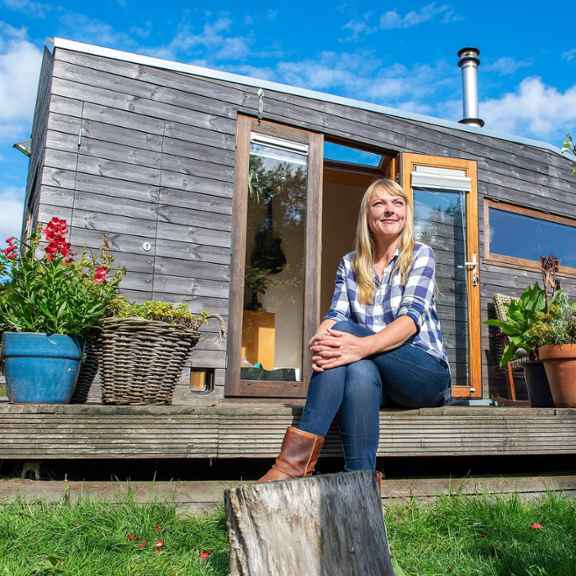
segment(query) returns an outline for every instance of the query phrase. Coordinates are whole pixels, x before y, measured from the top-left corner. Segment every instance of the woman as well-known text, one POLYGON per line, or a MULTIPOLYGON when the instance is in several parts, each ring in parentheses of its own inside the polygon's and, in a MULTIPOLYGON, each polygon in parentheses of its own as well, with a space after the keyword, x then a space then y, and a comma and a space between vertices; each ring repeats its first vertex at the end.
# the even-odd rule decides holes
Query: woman
POLYGON ((312 474, 324 439, 334 418, 339 415, 346 470, 375 469, 379 432, 379 410, 381 406, 394 405, 409 408, 441 406, 449 396, 450 373, 441 338, 441 332, 435 305, 435 263, 432 248, 413 240, 412 209, 402 188, 392 180, 380 179, 369 186, 364 195, 358 217, 354 252, 345 255, 338 265, 335 291, 330 309, 309 344, 314 372, 310 382, 306 405, 297 427, 289 427, 284 438, 281 452, 272 468, 259 482, 273 481, 312 474))

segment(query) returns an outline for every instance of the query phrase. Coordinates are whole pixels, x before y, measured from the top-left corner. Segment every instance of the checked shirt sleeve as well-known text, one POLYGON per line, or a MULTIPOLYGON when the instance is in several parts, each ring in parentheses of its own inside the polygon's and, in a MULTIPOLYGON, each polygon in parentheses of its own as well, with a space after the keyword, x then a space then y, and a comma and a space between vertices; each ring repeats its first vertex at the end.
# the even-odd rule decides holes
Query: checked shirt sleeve
POLYGON ((333 319, 337 321, 342 321, 349 320, 351 316, 350 304, 348 296, 347 285, 347 277, 348 273, 346 267, 344 259, 342 258, 339 263, 337 268, 335 288, 332 299, 330 308, 323 319, 333 319))
POLYGON ((407 281, 405 287, 397 317, 406 315, 413 319, 419 332, 421 329, 425 314, 433 305, 435 286, 435 262, 432 249, 428 246, 422 245, 415 254, 414 263, 407 281))

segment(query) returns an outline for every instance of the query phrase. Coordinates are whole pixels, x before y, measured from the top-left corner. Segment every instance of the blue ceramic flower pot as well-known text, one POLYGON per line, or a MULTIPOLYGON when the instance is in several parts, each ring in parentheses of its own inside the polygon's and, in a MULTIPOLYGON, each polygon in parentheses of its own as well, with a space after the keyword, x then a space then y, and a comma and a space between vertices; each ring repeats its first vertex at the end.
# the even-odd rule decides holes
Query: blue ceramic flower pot
POLYGON ((4 370, 9 401, 15 403, 68 403, 71 399, 79 372, 82 350, 81 339, 63 335, 50 335, 39 333, 27 333, 5 332, 3 336, 3 346, 4 370))

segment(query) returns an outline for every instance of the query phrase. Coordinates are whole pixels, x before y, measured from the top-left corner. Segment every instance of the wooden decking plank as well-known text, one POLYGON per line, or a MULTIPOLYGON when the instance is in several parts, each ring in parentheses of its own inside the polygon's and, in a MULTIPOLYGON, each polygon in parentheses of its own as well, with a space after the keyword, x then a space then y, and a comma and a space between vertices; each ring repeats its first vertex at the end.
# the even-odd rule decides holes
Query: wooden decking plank
MULTIPOLYGON (((149 502, 163 502, 172 503, 177 506, 189 504, 212 504, 216 506, 222 503, 224 489, 238 486, 242 483, 238 481, 195 481, 127 482, 85 481, 81 482, 17 480, 0 480, 0 504, 8 502, 17 498, 30 503, 38 502, 57 503, 65 501, 72 503, 88 499, 95 499, 116 503, 122 502, 129 497, 140 503, 149 502)), ((382 484, 382 498, 385 502, 409 498, 424 499, 433 498, 443 495, 461 495, 470 496, 484 494, 504 495, 517 494, 528 496, 546 493, 557 493, 576 497, 576 476, 495 477, 489 477, 454 479, 445 478, 385 479, 382 484)))
MULTIPOLYGON (((184 406, 24 405, 0 404, 0 427, 3 431, 3 442, 0 446, 0 458, 23 459, 78 458, 130 457, 141 458, 270 458, 278 452, 286 426, 297 421, 301 408, 283 404, 234 402, 227 400, 184 406)), ((382 456, 428 456, 451 455, 560 454, 576 453, 576 410, 513 408, 447 408, 381 412, 380 445, 378 454, 382 456)), ((338 435, 332 432, 323 451, 323 456, 341 456, 341 447, 338 435)))

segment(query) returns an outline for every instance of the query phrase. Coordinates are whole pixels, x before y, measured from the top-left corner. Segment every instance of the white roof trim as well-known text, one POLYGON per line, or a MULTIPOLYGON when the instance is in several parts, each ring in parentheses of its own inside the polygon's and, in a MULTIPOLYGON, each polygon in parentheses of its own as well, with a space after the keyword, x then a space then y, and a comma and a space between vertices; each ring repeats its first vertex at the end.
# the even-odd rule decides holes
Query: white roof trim
POLYGON ((376 104, 307 89, 275 82, 197 66, 98 46, 56 37, 47 39, 55 48, 61 48, 124 61, 176 71, 202 77, 217 79, 318 100, 380 113, 396 117, 483 135, 548 150, 563 156, 559 148, 549 143, 521 137, 504 134, 482 128, 434 117, 409 112, 376 104))

